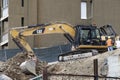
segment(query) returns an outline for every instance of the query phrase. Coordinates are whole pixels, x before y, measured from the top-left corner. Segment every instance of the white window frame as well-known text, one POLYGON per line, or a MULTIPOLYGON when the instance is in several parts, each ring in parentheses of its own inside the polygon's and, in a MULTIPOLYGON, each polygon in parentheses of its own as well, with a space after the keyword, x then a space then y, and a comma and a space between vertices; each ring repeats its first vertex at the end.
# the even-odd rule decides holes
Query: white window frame
POLYGON ((81 10, 81 19, 87 19, 87 3, 88 2, 85 1, 81 2, 80 6, 81 10))
POLYGON ((2 8, 4 8, 8 7, 8 0, 2 0, 2 8))

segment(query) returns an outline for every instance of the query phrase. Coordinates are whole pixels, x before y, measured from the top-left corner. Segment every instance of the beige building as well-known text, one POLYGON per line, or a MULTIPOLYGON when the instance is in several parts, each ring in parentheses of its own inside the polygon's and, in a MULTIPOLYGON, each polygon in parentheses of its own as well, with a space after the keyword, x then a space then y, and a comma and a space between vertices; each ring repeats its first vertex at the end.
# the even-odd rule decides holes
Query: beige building
MULTIPOLYGON (((120 22, 120 15, 119 17, 120 11, 120 0, 68 0, 70 1, 66 0, 0 0, 1 4, 1 19, 0 17, 1 24, 0 28, 1 32, 1 41, 0 45, 2 49, 7 48, 16 48, 16 46, 12 40, 11 41, 11 37, 9 34, 9 29, 13 27, 20 26, 30 25, 37 24, 47 23, 59 21, 57 22, 65 22, 69 23, 73 25, 82 24, 95 24, 99 26, 102 26, 106 24, 111 24, 114 28, 117 33, 120 34, 120 26, 119 28, 120 22)), ((56 45, 69 43, 68 42, 62 35, 59 35, 59 38, 56 34, 54 35, 50 35, 40 36, 28 37, 27 39, 31 46, 35 48, 38 47, 46 47, 56 45)))

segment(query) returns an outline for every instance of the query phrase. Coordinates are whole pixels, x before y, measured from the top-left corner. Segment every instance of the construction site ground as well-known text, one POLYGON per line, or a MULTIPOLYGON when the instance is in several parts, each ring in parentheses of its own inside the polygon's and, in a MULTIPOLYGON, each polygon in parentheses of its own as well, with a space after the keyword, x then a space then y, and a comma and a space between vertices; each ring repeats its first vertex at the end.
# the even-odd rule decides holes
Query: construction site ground
MULTIPOLYGON (((38 75, 42 74, 44 69, 46 68, 44 67, 47 67, 47 71, 48 73, 61 74, 66 74, 83 75, 94 75, 93 61, 94 59, 98 59, 98 75, 102 76, 106 76, 108 72, 108 68, 106 68, 102 69, 102 68, 104 65, 105 61, 109 56, 116 55, 120 55, 120 49, 117 49, 115 50, 103 53, 98 54, 98 55, 82 59, 73 60, 62 62, 58 62, 54 64, 48 65, 47 62, 45 62, 38 60, 36 68, 36 71, 38 75)), ((32 74, 26 74, 22 72, 19 66, 26 58, 26 54, 20 53, 17 54, 17 55, 11 58, 5 62, 0 62, 0 70, 1 74, 4 74, 11 78, 11 79, 16 80, 29 80, 31 78, 36 77, 32 74)), ((53 75, 49 75, 51 76, 48 76, 48 80, 89 80, 91 79, 89 78, 85 78, 73 76, 74 77, 68 76, 53 75)), ((91 80, 94 80, 93 77, 91 80)))
MULTIPOLYGON (((9 59, 5 62, 1 62, 0 65, 0 70, 1 74, 5 74, 6 75, 14 80, 30 80, 28 79, 32 78, 36 76, 32 74, 27 74, 23 73, 19 66, 20 66, 21 63, 24 62, 27 56, 26 54, 22 53, 16 53, 18 54, 13 57, 9 59)), ((37 64, 36 62, 36 73, 38 74, 42 74, 42 72, 44 68, 47 64, 46 62, 41 61, 38 60, 37 64)), ((2 80, 4 80, 3 78, 2 80)))

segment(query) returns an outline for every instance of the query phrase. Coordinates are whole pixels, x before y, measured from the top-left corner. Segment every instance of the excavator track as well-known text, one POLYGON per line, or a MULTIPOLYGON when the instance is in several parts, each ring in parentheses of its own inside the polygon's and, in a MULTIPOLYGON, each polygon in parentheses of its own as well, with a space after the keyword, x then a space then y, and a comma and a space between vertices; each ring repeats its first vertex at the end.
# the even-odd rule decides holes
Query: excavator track
POLYGON ((92 50, 90 49, 81 49, 73 51, 72 51, 65 53, 59 55, 58 57, 58 61, 62 62, 65 61, 72 60, 81 59, 93 56, 98 54, 98 51, 93 49, 92 50))

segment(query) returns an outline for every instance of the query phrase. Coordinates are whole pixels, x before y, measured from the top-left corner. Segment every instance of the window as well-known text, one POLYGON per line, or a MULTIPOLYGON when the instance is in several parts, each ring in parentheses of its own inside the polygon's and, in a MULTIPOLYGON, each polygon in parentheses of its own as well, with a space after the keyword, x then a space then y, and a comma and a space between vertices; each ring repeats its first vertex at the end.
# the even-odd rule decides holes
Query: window
POLYGON ((21 20, 21 26, 24 26, 24 17, 22 17, 21 20))
POLYGON ((6 8, 8 5, 8 0, 2 0, 2 8, 6 8))
POLYGON ((81 19, 87 19, 87 2, 81 2, 81 19))
POLYGON ((21 6, 24 7, 24 0, 21 0, 21 6))

